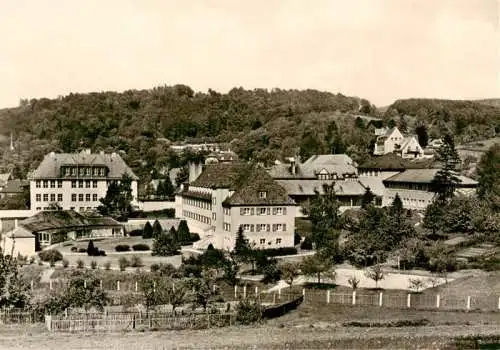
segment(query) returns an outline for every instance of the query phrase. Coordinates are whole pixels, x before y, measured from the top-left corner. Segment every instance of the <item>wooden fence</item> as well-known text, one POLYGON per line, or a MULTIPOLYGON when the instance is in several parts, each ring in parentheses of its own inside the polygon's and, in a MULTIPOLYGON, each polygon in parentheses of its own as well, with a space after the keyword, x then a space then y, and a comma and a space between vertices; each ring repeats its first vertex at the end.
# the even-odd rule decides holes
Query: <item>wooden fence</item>
POLYGON ((45 316, 45 324, 48 330, 52 332, 105 332, 110 331, 156 329, 167 330, 198 329, 215 328, 233 325, 235 320, 235 315, 230 313, 195 313, 182 315, 170 313, 156 313, 144 314, 131 312, 133 313, 96 313, 78 316, 74 315, 67 317, 45 316))
POLYGON ((296 299, 301 293, 304 298, 304 303, 313 304, 319 306, 326 304, 358 305, 373 306, 392 308, 407 308, 427 310, 450 310, 500 312, 500 296, 496 295, 466 296, 468 295, 448 295, 417 293, 398 294, 386 293, 383 291, 376 293, 365 293, 358 291, 340 293, 336 293, 330 290, 302 289, 302 291, 294 291, 284 290, 271 293, 239 293, 236 289, 235 298, 257 297, 264 304, 279 303, 288 300, 296 299))
POLYGON ((28 311, 15 309, 13 310, 4 310, 0 311, 0 324, 23 324, 43 322, 44 315, 38 312, 34 311, 28 311))

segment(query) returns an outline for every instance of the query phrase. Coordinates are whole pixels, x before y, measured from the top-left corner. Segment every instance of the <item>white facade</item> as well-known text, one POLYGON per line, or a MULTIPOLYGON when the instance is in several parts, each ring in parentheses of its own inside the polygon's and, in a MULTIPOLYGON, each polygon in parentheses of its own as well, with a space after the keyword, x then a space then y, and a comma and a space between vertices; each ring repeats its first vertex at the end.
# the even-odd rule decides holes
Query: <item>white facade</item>
POLYGON ((76 154, 58 154, 52 153, 47 155, 30 179, 30 190, 31 210, 35 211, 50 210, 52 205, 58 205, 61 209, 81 211, 97 208, 100 204, 100 199, 105 197, 109 184, 113 181, 119 182, 123 173, 128 173, 132 178, 131 188, 132 192, 132 205, 137 205, 137 178, 131 171, 118 154, 92 154, 88 151, 76 154))
POLYGON ((390 130, 386 130, 385 134, 381 135, 377 135, 377 139, 374 150, 374 155, 382 155, 392 153, 396 153, 405 158, 419 158, 424 157, 424 151, 415 136, 404 136, 396 126, 390 130))

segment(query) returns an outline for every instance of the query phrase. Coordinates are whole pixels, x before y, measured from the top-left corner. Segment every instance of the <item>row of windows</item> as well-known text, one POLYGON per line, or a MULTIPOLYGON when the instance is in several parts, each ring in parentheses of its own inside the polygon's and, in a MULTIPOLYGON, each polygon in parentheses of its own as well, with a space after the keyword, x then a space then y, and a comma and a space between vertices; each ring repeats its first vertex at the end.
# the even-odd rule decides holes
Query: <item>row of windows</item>
POLYGON ((404 184, 400 183, 396 184, 389 183, 384 186, 387 188, 394 188, 401 189, 414 190, 425 191, 429 191, 429 185, 427 184, 416 184, 412 183, 404 184))
MULTIPOLYGON (((259 241, 260 245, 262 245, 266 244, 266 240, 265 238, 261 238, 259 241)), ((280 244, 282 243, 282 239, 280 238, 276 238, 276 244, 280 244)), ((268 245, 271 245, 272 244, 272 240, 268 240, 270 241, 267 241, 268 245)))
POLYGON ((62 170, 62 174, 65 176, 98 176, 102 177, 105 176, 106 170, 106 168, 102 167, 63 167, 62 170))
POLYGON ((183 216, 189 218, 203 223, 209 225, 211 224, 211 219, 208 217, 195 213, 188 211, 184 210, 186 211, 183 211, 183 216))
POLYGON ((271 224, 243 224, 241 226, 244 232, 272 232, 270 231, 275 232, 286 231, 286 224, 271 224))
MULTIPOLYGON (((422 199, 408 198, 404 197, 406 198, 401 198, 402 202, 410 204, 410 203, 414 203, 416 204, 417 202, 423 205, 424 204, 427 202, 427 204, 430 204, 432 201, 430 199, 426 200, 422 199)), ((394 198, 393 196, 389 196, 388 199, 393 202, 394 198)))
POLYGON ((72 188, 76 188, 78 183, 78 188, 83 188, 85 183, 85 188, 90 188, 92 183, 92 185, 93 189, 98 187, 98 182, 95 180, 92 181, 88 180, 81 180, 75 181, 77 180, 72 180, 71 182, 71 186, 72 188))
POLYGON ((84 194, 81 193, 79 194, 78 195, 73 193, 72 195, 71 193, 71 200, 72 202, 76 202, 78 197, 78 201, 94 201, 94 202, 98 201, 98 195, 96 194, 92 194, 92 195, 88 193, 84 195, 84 194))
POLYGON ((186 204, 192 206, 193 206, 207 210, 212 210, 212 204, 209 202, 201 200, 195 199, 187 198, 185 199, 184 199, 186 204))
POLYGON ((286 215, 287 209, 286 207, 277 207, 271 208, 260 207, 256 208, 240 208, 240 215, 248 216, 251 215, 271 215, 271 211, 273 215, 286 215))
POLYGON ((346 175, 328 174, 318 174, 317 177, 320 180, 331 180, 344 179, 354 178, 357 176, 353 175, 345 174, 346 175))
MULTIPOLYGON (((51 207, 36 207, 36 209, 37 211, 44 210, 44 211, 53 210, 51 207)), ((79 211, 91 210, 94 208, 92 207, 79 207, 79 211)), ((75 207, 72 207, 69 209, 74 210, 75 210, 75 207)))
POLYGON ((53 193, 49 194, 46 193, 42 196, 41 194, 37 194, 35 195, 35 199, 37 202, 41 202, 43 198, 43 201, 46 202, 55 202, 56 200, 60 202, 63 201, 63 194, 58 193, 56 198, 56 194, 53 193))
POLYGON ((36 180, 35 184, 36 188, 39 188, 43 186, 43 188, 49 188, 49 184, 50 186, 50 188, 56 188, 56 184, 57 184, 57 188, 62 188, 62 180, 46 180, 40 181, 42 180, 36 180))

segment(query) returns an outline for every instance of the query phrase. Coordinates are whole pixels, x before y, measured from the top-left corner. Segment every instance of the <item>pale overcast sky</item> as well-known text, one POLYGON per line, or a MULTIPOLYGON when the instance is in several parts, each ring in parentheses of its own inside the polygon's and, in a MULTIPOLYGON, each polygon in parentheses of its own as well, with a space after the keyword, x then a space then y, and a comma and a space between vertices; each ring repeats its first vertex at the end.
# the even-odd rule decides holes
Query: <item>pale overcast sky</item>
POLYGON ((392 103, 395 99, 408 97, 469 98, 500 97, 500 0, 206 0, 0 0, 0 107, 16 106, 21 98, 55 97, 73 92, 80 92, 152 88, 159 85, 187 84, 197 91, 206 91, 209 87, 224 93, 236 85, 246 88, 312 88, 363 97, 380 106, 392 103))

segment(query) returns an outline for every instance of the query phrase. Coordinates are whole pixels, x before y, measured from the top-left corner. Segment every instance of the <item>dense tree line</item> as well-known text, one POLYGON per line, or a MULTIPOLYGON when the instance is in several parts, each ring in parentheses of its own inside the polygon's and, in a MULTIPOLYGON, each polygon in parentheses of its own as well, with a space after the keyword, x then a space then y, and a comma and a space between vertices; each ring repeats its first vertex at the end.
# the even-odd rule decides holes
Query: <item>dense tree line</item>
MULTIPOLYGON (((39 99, 25 100, 16 108, 0 110, 0 125, 5 132, 3 142, 6 147, 1 157, 0 167, 14 169, 17 175, 24 175, 38 165, 44 155, 51 151, 71 152, 84 148, 90 148, 95 151, 120 151, 127 162, 140 177, 151 177, 151 170, 182 165, 176 155, 168 150, 168 143, 178 141, 199 141, 230 142, 233 149, 245 159, 253 158, 264 161, 292 155, 297 147, 301 147, 304 154, 331 149, 331 143, 336 143, 337 154, 343 150, 344 145, 358 144, 366 139, 359 130, 348 132, 354 124, 354 119, 345 115, 364 111, 373 113, 374 109, 367 100, 313 90, 298 91, 274 89, 270 91, 264 89, 246 90, 242 88, 235 88, 224 94, 211 90, 206 93, 196 92, 184 85, 158 87, 148 90, 130 90, 122 93, 110 92, 79 94, 72 94, 56 99, 39 99), (12 154, 8 149, 10 131, 14 135, 16 151, 12 154), (311 144, 311 134, 320 136, 319 143, 311 144), (338 135, 344 135, 341 143, 338 135)), ((352 152, 363 152, 365 147, 361 148, 352 152)))
POLYGON ((413 122, 417 125, 418 123, 428 125, 430 137, 439 137, 446 133, 453 133, 458 142, 464 143, 494 137, 500 135, 500 108, 492 104, 481 103, 477 101, 428 99, 402 99, 395 102, 389 107, 385 113, 385 117, 389 120, 393 120, 397 123, 402 121, 408 122, 409 117, 413 117, 413 122))

